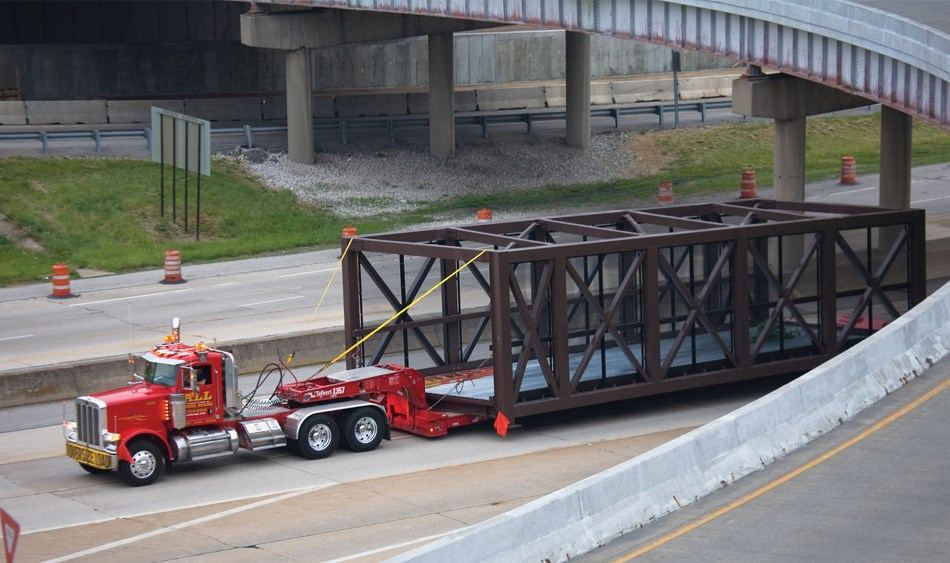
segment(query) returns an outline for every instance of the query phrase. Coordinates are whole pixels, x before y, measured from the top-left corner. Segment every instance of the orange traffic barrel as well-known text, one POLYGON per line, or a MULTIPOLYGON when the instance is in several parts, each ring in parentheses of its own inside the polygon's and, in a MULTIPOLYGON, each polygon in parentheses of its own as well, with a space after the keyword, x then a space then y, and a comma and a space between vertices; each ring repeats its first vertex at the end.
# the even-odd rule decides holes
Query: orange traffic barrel
POLYGON ((177 250, 166 250, 164 262, 164 278, 160 283, 171 284, 184 283, 185 281, 182 276, 181 265, 181 253, 177 250))
POLYGON ((740 198, 746 199, 747 198, 757 198, 757 188, 756 171, 752 168, 747 168, 742 171, 740 189, 740 198))
POLYGON ((657 201, 662 204, 673 203, 673 193, 672 182, 669 180, 664 180, 659 183, 657 201))
POLYGON ((845 185, 854 185, 858 183, 856 175, 856 166, 855 157, 848 155, 841 157, 841 163, 840 184, 845 185))
POLYGON ((49 297, 56 298, 66 298, 75 297, 70 288, 70 271, 68 266, 63 263, 57 263, 52 266, 52 293, 49 297))
POLYGON ((493 217, 493 211, 487 208, 482 208, 476 211, 476 222, 484 222, 491 221, 493 217))
POLYGON ((346 238, 352 238, 358 236, 358 229, 352 225, 348 225, 342 229, 341 233, 341 237, 346 238))

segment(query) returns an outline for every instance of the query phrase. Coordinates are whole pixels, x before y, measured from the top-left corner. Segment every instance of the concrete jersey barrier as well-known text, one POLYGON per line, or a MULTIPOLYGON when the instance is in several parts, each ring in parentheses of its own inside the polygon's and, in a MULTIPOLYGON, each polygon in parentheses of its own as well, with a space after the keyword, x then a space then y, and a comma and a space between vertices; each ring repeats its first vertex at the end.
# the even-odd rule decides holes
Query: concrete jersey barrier
POLYGON ((945 355, 950 344, 950 284, 946 285, 905 315, 861 343, 766 396, 644 454, 525 505, 390 559, 398 562, 487 561, 563 561, 589 551, 695 501, 776 460, 830 430, 908 382, 945 355))

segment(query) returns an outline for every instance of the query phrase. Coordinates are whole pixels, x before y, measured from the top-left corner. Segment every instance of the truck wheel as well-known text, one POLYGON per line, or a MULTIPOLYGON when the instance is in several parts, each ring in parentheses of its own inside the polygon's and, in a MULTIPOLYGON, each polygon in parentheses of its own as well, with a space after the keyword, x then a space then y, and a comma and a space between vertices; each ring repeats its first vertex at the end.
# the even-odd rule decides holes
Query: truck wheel
POLYGON ((333 452, 339 442, 339 429, 336 423, 331 417, 324 415, 317 415, 306 420, 299 430, 298 439, 296 443, 296 448, 299 454, 310 459, 319 459, 327 457, 333 452))
POLYGON ((110 471, 109 469, 104 469, 91 466, 83 463, 79 463, 79 465, 82 469, 91 474, 101 474, 106 473, 110 471))
POLYGON ((375 449, 380 443, 384 436, 387 422, 385 416, 377 407, 364 407, 349 412, 343 420, 343 438, 348 448, 355 452, 363 452, 375 449))
POLYGON ((132 459, 131 462, 119 461, 119 472, 124 481, 131 486, 141 486, 153 483, 159 476, 165 465, 164 454, 158 446, 146 439, 133 442, 127 446, 132 459))

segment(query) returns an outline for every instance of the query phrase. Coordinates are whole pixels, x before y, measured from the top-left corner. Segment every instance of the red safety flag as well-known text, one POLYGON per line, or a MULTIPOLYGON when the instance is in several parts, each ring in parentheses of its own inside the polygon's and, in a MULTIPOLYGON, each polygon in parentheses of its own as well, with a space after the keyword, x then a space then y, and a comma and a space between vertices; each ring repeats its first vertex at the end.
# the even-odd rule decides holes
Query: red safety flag
POLYGON ((506 437, 508 430, 510 421, 503 413, 499 411, 495 419, 494 426, 497 433, 502 437, 506 437))
POLYGON ((4 510, 0 509, 0 527, 2 527, 2 531, 5 555, 7 563, 13 563, 15 552, 20 531, 20 525, 4 510))

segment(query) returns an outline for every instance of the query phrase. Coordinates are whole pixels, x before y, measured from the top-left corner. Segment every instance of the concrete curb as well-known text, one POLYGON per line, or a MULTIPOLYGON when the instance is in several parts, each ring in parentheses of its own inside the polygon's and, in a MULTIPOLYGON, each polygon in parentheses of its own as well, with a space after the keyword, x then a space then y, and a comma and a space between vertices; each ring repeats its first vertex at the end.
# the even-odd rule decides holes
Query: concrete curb
MULTIPOLYGON (((92 361, 73 362, 0 374, 0 408, 67 399, 71 400, 77 396, 123 385, 128 381, 127 356, 118 356, 92 361)), ((215 343, 215 347, 234 353, 241 373, 253 373, 291 352, 295 352, 294 365, 317 364, 331 359, 344 349, 343 327, 336 327, 315 331, 304 331, 260 339, 250 339, 215 343)))
POLYGON ((946 285, 888 327, 796 380, 743 407, 633 459, 518 508, 398 556, 389 561, 563 561, 589 551, 684 506, 776 460, 835 427, 904 384, 947 354, 950 343, 950 284, 946 285))

